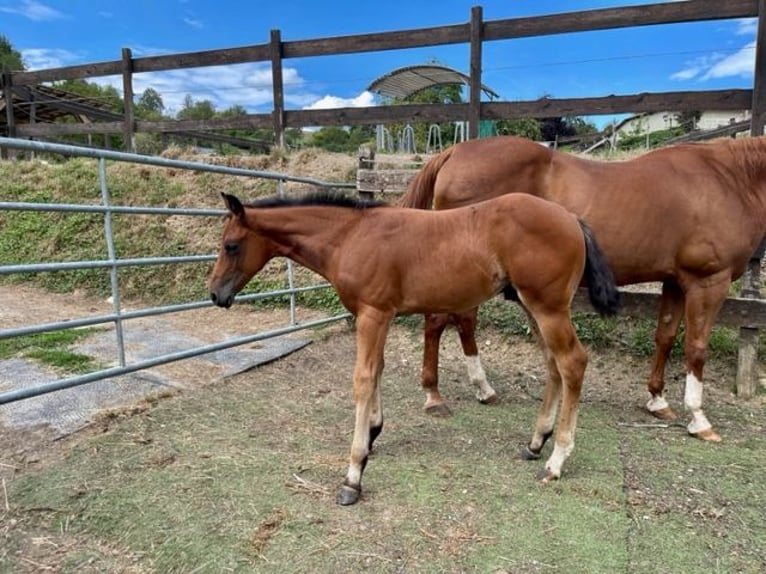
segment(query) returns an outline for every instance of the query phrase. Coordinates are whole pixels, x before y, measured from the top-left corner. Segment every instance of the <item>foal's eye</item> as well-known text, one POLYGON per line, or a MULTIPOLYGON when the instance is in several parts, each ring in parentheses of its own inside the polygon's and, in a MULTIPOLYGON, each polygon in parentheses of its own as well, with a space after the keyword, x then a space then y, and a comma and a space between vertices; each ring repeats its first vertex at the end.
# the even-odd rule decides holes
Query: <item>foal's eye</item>
POLYGON ((235 243, 231 242, 233 243, 226 243, 224 246, 225 251, 227 255, 234 256, 238 254, 239 250, 239 243, 235 243))

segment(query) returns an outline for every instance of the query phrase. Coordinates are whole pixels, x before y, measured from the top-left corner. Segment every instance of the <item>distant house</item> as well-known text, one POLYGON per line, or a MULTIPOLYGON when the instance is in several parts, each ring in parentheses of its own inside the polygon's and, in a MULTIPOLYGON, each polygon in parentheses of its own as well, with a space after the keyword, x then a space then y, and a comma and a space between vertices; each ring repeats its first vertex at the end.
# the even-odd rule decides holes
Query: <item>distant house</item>
MULTIPOLYGON (((674 112, 657 112, 640 114, 627 118, 615 126, 615 132, 618 142, 621 138, 641 135, 679 126, 678 114, 674 112)), ((699 119, 694 127, 701 131, 708 131, 734 124, 749 121, 751 117, 750 110, 734 111, 713 111, 702 112, 699 119)))

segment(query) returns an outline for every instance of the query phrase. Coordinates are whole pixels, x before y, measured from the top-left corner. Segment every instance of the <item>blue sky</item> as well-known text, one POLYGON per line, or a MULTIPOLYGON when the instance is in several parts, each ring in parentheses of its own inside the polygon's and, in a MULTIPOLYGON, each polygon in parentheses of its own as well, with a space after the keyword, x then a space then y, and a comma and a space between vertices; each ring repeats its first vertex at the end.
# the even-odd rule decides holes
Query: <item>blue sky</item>
MULTIPOLYGON (((131 48, 135 57, 217 49, 267 43, 271 29, 280 29, 283 41, 467 23, 473 5, 482 5, 485 20, 492 20, 640 4, 653 2, 610 0, 483 0, 380 0, 376 2, 299 0, 153 0, 0 0, 0 30, 22 54, 29 70, 120 59, 122 47, 131 48)), ((755 19, 657 26, 484 43, 483 82, 497 92, 502 100, 530 100, 546 95, 557 98, 589 97, 646 92, 740 88, 752 88, 756 23, 755 19)), ((285 99, 288 109, 320 108, 370 105, 375 99, 365 89, 378 77, 400 67, 436 61, 467 73, 469 66, 469 46, 459 45, 348 55, 284 60, 285 99)), ((160 91, 168 113, 178 112, 187 93, 195 100, 209 99, 219 111, 238 104, 255 114, 271 110, 270 64, 250 64, 135 75, 134 88, 138 95, 148 86, 160 91)), ((121 79, 117 77, 93 80, 121 87, 121 79)), ((596 123, 604 123, 612 118, 603 117, 596 123)))

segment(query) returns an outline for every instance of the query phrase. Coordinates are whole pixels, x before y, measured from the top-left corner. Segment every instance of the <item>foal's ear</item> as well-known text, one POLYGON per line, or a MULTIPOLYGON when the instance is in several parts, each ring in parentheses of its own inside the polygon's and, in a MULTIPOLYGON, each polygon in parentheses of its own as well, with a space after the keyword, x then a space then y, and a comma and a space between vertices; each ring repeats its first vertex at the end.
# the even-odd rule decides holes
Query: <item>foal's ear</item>
POLYGON ((233 195, 224 193, 221 193, 227 208, 232 214, 238 217, 242 217, 244 214, 244 208, 242 204, 238 198, 233 195))

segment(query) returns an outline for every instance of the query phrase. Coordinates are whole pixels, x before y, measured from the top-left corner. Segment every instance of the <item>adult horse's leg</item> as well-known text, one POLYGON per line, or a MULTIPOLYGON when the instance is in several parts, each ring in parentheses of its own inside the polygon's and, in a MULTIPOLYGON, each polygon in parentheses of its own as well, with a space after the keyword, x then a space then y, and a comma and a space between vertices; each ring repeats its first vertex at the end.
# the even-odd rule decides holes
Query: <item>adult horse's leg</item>
POLYGON ((366 309, 357 313, 356 330, 357 353, 353 379, 354 397, 356 406, 355 423, 348 470, 347 474, 337 498, 337 502, 342 505, 349 505, 358 501, 361 493, 361 480, 372 444, 382 428, 382 412, 380 408, 380 378, 384 364, 384 349, 386 337, 393 315, 366 309))
POLYGON ((461 314, 451 315, 457 326, 466 363, 469 379, 476 388, 476 397, 482 404, 493 404, 499 401, 497 393, 489 384, 479 356, 475 336, 475 328, 477 323, 478 307, 461 314))
POLYGON ((656 348, 652 368, 647 386, 651 396, 646 405, 647 410, 659 419, 670 420, 676 419, 676 415, 667 402, 663 395, 665 382, 664 377, 665 368, 679 329, 680 323, 683 316, 685 299, 684 293, 674 280, 668 280, 663 283, 655 337, 656 348))
POLYGON ((424 341, 423 362, 421 376, 421 385, 427 395, 424 409, 427 413, 436 416, 448 416, 452 414, 448 406, 438 390, 438 375, 439 345, 441 336, 449 322, 450 318, 449 314, 425 314, 424 319, 424 341))
POLYGON ((478 307, 463 314, 425 314, 423 366, 421 377, 421 384, 426 394, 426 400, 424 408, 427 413, 437 416, 451 416, 451 411, 438 390, 438 362, 440 338, 450 321, 454 322, 458 330, 463 351, 465 357, 469 380, 476 388, 476 396, 479 401, 485 404, 491 404, 498 401, 497 393, 489 384, 478 353, 478 348, 475 338, 475 328, 477 321, 478 307))
POLYGON ((577 338, 568 310, 565 310, 546 315, 534 314, 548 358, 548 378, 543 404, 539 412, 535 432, 525 452, 538 455, 545 441, 552 434, 556 400, 560 390, 562 397, 561 408, 553 451, 539 477, 544 483, 560 478, 562 466, 573 450, 579 403, 583 379, 587 363, 587 355, 583 346, 577 338))
POLYGON ((692 419, 686 428, 691 435, 707 441, 720 442, 721 438, 712 426, 702 411, 703 371, 707 347, 716 316, 726 298, 730 284, 730 274, 721 273, 719 277, 706 278, 705 287, 695 284, 686 289, 686 300, 685 317, 686 327, 684 351, 687 375, 686 376, 684 402, 686 409, 691 413, 692 419))

